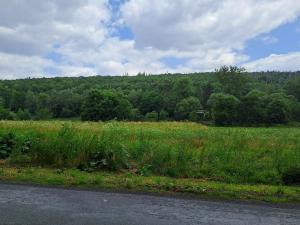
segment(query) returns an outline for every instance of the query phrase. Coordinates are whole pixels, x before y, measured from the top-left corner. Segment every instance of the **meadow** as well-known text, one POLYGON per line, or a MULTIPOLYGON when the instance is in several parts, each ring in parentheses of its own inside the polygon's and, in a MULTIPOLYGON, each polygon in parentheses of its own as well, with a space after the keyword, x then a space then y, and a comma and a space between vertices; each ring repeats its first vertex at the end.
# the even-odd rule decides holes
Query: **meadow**
POLYGON ((1 164, 6 166, 37 167, 62 169, 66 168, 73 169, 78 169, 86 172, 105 171, 120 173, 130 173, 142 176, 163 176, 175 178, 188 178, 236 184, 262 184, 275 185, 290 184, 295 176, 300 167, 300 129, 279 127, 263 128, 215 127, 209 127, 195 123, 173 122, 150 123, 140 122, 109 122, 105 123, 77 122, 62 122, 56 121, 40 122, 28 121, 24 122, 12 121, 1 121, 0 126, 0 156, 3 160, 1 164))

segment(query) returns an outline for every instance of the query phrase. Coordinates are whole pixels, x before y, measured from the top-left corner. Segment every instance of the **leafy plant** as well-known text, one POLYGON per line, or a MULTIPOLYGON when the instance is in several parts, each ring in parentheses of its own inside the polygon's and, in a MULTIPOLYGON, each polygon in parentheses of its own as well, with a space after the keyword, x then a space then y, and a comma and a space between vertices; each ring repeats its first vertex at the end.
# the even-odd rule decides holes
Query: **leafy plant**
POLYGON ((88 172, 93 172, 97 170, 103 169, 106 170, 115 171, 119 170, 123 168, 129 168, 129 164, 125 162, 120 161, 120 155, 117 153, 113 151, 109 151, 103 152, 105 151, 100 151, 93 154, 92 155, 87 163, 80 164, 78 167, 80 170, 88 172))
POLYGON ((78 167, 79 170, 87 172, 93 172, 98 169, 109 169, 107 160, 104 155, 103 152, 97 152, 93 154, 88 162, 83 164, 80 164, 78 167))
POLYGON ((147 164, 137 170, 137 174, 141 176, 149 176, 151 175, 152 165, 147 164))
POLYGON ((28 139, 24 140, 24 141, 21 146, 21 153, 26 154, 28 154, 32 145, 32 141, 31 139, 28 139))
POLYGON ((9 133, 0 137, 0 159, 5 159, 9 157, 12 152, 13 149, 16 143, 15 142, 15 135, 13 133, 9 133))

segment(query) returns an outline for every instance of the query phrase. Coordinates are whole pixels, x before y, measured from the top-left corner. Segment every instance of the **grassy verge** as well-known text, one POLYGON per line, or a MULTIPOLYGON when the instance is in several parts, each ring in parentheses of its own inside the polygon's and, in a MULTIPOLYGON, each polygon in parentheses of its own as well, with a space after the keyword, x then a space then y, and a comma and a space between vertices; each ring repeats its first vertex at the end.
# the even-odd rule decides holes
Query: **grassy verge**
POLYGON ((120 191, 127 190, 137 192, 144 192, 166 194, 174 194, 179 193, 190 194, 196 197, 200 197, 224 199, 247 200, 251 200, 278 203, 300 203, 300 187, 295 187, 264 185, 247 185, 231 184, 195 179, 178 179, 156 176, 151 176, 147 177, 134 175, 129 173, 109 173, 105 172, 87 173, 72 169, 60 170, 40 168, 14 168, 2 167, 0 170, 0 181, 5 182, 47 185, 51 185, 67 187, 80 187, 97 189, 116 190, 120 191))
POLYGON ((295 202, 300 203, 300 187, 283 185, 299 185, 300 171, 300 128, 268 128, 208 127, 194 123, 180 123, 176 122, 162 123, 129 123, 125 122, 91 123, 72 122, 68 123, 56 121, 47 122, 19 121, 10 122, 6 121, 0 121, 0 176, 0 180, 14 182, 20 182, 50 185, 75 186, 117 190, 126 190, 162 193, 188 193, 196 196, 228 199, 255 200, 273 202, 295 202), (99 172, 95 171, 111 171, 111 173, 99 172), (42 168, 56 168, 54 169, 40 169, 42 168), (87 171, 95 173, 80 172, 87 171))
POLYGON ((68 123, 56 121, 47 122, 19 121, 0 121, 0 158, 5 159, 9 166, 37 166, 55 168, 84 168, 88 170, 107 170, 115 172, 136 170, 139 175, 147 175, 166 176, 176 178, 205 179, 225 183, 248 184, 261 184, 274 185, 287 184, 284 178, 289 171, 299 173, 300 169, 300 128, 270 128, 208 127, 194 123, 165 122, 161 123, 131 123, 125 122, 91 123, 72 122, 68 123))

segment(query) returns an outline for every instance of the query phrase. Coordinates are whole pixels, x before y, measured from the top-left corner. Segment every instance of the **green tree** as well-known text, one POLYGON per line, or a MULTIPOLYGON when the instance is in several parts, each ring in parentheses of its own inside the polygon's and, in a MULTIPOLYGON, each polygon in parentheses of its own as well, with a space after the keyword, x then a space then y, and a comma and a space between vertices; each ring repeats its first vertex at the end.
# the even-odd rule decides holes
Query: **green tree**
POLYGON ((0 83, 0 96, 2 97, 4 105, 3 103, 3 106, 4 108, 9 109, 11 108, 11 104, 12 92, 12 88, 9 87, 5 85, 1 85, 0 83))
POLYGON ((158 121, 158 113, 154 111, 153 112, 149 112, 145 115, 145 119, 146 121, 150 121, 153 122, 158 121))
POLYGON ((300 76, 293 78, 288 80, 287 84, 285 86, 286 90, 289 95, 293 95, 300 103, 300 76))
POLYGON ((231 67, 224 66, 217 70, 216 71, 216 76, 218 81, 221 85, 222 92, 236 96, 238 98, 240 98, 249 91, 248 82, 249 84, 249 78, 246 73, 245 73, 243 68, 241 68, 230 66, 231 67))
POLYGON ((137 108, 138 107, 139 107, 141 99, 142 93, 144 91, 140 90, 131 90, 128 95, 128 98, 132 105, 137 108))
POLYGON ((29 120, 31 119, 31 115, 29 111, 30 110, 24 109, 26 110, 19 109, 16 115, 18 116, 16 117, 20 120, 29 120))
POLYGON ((238 114, 238 110, 240 102, 239 99, 232 95, 222 93, 218 93, 216 94, 212 94, 209 99, 208 101, 209 107, 210 105, 211 113, 212 117, 217 125, 231 125, 237 122, 238 114))
POLYGON ((212 82, 210 81, 206 83, 205 83, 202 88, 201 91, 200 95, 202 100, 203 105, 206 107, 207 105, 208 100, 211 94, 218 92, 220 92, 220 84, 216 82, 212 82))
POLYGON ((37 98, 33 92, 32 91, 28 91, 26 94, 25 99, 25 108, 32 114, 34 114, 36 112, 37 108, 37 98))
POLYGON ((286 110, 286 107, 284 103, 285 102, 275 99, 268 104, 266 109, 267 117, 269 123, 277 124, 284 123, 288 122, 288 114, 286 110))
POLYGON ((200 109, 201 107, 201 105, 199 99, 195 97, 189 97, 180 101, 176 106, 175 113, 175 117, 177 120, 181 120, 194 119, 196 111, 200 109))
POLYGON ((139 110, 140 109, 134 108, 133 110, 132 108, 131 117, 130 119, 133 121, 140 121, 144 119, 144 117, 139 110))
POLYGON ((290 120, 291 116, 291 112, 293 103, 291 99, 287 96, 281 93, 274 93, 272 94, 266 98, 266 120, 268 123, 275 124, 287 123, 290 120))
POLYGON ((9 119, 9 117, 10 113, 8 109, 5 108, 5 102, 3 98, 1 96, 0 99, 0 120, 5 120, 9 119))
POLYGON ((144 115, 149 112, 153 112, 154 111, 158 112, 161 110, 163 101, 161 97, 156 92, 152 91, 146 91, 144 92, 143 92, 140 100, 139 109, 142 113, 144 115))
POLYGON ((25 93, 17 90, 14 90, 12 95, 11 110, 15 112, 16 112, 20 109, 24 109, 25 107, 25 99, 26 101, 25 93))
POLYGON ((169 113, 165 110, 164 109, 160 111, 159 114, 159 120, 162 121, 170 119, 169 118, 169 113))
POLYGON ((130 118, 132 110, 132 107, 128 100, 121 94, 114 91, 103 91, 96 89, 94 89, 89 92, 84 104, 82 115, 81 114, 82 120, 99 121, 105 121, 115 119, 122 120, 130 118))
POLYGON ((46 109, 46 108, 50 108, 49 99, 50 98, 48 94, 43 92, 41 93, 39 93, 37 97, 37 110, 46 109))
POLYGON ((173 90, 173 94, 176 98, 177 101, 179 101, 192 95, 193 93, 193 88, 191 79, 187 77, 186 77, 178 79, 176 82, 175 82, 173 90))
POLYGON ((4 98, 0 96, 0 108, 5 108, 5 103, 4 98))
POLYGON ((50 110, 46 108, 41 108, 37 110, 35 117, 36 120, 48 120, 52 118, 52 115, 50 110))
POLYGON ((265 121, 265 102, 264 100, 267 95, 266 93, 256 90, 251 90, 247 95, 242 98, 242 101, 240 105, 239 113, 238 117, 240 122, 246 124, 255 124, 264 123, 265 121))
POLYGON ((82 98, 79 94, 75 93, 70 90, 64 90, 54 93, 52 93, 50 97, 49 103, 53 117, 58 118, 67 118, 79 116, 82 103, 82 98))
POLYGON ((10 112, 8 112, 10 111, 4 108, 5 107, 0 107, 0 120, 5 120, 9 119, 10 112))

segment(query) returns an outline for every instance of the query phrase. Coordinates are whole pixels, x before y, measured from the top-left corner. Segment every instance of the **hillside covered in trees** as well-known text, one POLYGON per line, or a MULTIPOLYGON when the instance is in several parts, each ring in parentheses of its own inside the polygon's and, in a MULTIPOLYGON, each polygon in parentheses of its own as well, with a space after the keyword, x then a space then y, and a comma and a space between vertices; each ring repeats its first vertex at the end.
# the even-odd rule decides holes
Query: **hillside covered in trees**
POLYGON ((293 121, 300 121, 300 72, 272 72, 248 73, 237 67, 224 67, 211 73, 175 74, 151 75, 141 74, 134 76, 102 77, 104 76, 67 78, 51 78, 12 80, 0 80, 0 119, 11 120, 26 120, 71 119, 78 118, 89 121, 125 120, 140 121, 159 121, 163 120, 194 121, 212 121, 219 125, 245 125, 282 124, 293 121))

